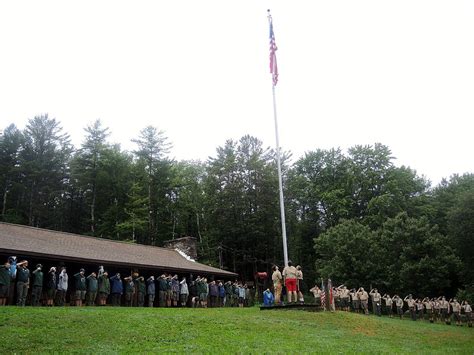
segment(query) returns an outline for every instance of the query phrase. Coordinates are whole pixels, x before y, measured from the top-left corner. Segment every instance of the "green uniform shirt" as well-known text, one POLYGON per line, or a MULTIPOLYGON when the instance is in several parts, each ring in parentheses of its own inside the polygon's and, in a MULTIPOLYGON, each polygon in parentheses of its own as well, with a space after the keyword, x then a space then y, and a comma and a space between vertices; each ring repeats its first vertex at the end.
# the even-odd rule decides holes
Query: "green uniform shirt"
POLYGON ((146 291, 146 286, 144 281, 140 279, 138 279, 138 292, 143 293, 147 292, 146 291))
POLYGON ((38 286, 42 287, 43 285, 43 272, 39 270, 35 270, 34 272, 33 270, 34 279, 33 286, 38 286))
POLYGON ((76 273, 74 276, 75 280, 75 287, 76 291, 86 291, 86 278, 82 275, 80 273, 76 273))
POLYGON ((22 282, 27 283, 29 282, 30 274, 30 273, 29 269, 21 267, 20 266, 17 270, 17 275, 16 277, 18 282, 22 282))
POLYGON ((87 278, 87 291, 90 292, 97 292, 98 288, 98 282, 97 278, 90 275, 87 278))
POLYGON ((7 267, 3 266, 1 266, 0 269, 0 285, 9 286, 10 286, 11 280, 11 276, 10 271, 7 267))
POLYGON ((125 292, 128 293, 134 293, 135 291, 135 286, 133 282, 134 281, 128 281, 128 279, 125 283, 125 292))
POLYGON ((99 277, 99 292, 103 293, 110 294, 110 281, 108 277, 104 275, 103 275, 99 277))
POLYGON ((160 278, 158 282, 159 287, 159 291, 166 291, 167 289, 167 282, 164 278, 160 278))

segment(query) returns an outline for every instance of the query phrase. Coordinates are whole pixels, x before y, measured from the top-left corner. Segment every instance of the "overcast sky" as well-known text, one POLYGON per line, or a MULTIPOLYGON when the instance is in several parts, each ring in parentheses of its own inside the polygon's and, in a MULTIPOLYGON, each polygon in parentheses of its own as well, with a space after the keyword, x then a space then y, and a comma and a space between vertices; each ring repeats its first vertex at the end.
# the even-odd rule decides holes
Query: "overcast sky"
POLYGON ((124 149, 134 149, 130 142, 144 126, 152 125, 164 131, 174 145, 171 155, 177 159, 208 159, 225 140, 248 134, 258 137, 268 146, 275 146, 271 84, 268 68, 268 37, 267 8, 272 8, 280 78, 276 91, 281 148, 292 152, 296 159, 307 151, 380 142, 390 147, 398 165, 408 165, 435 183, 454 173, 474 172, 474 0, 319 1, 207 0, 151 1, 0 1, 0 129, 13 122, 22 129, 29 118, 44 112, 59 120, 77 147, 84 137, 83 128, 98 118, 112 131, 110 141, 120 143, 124 149))

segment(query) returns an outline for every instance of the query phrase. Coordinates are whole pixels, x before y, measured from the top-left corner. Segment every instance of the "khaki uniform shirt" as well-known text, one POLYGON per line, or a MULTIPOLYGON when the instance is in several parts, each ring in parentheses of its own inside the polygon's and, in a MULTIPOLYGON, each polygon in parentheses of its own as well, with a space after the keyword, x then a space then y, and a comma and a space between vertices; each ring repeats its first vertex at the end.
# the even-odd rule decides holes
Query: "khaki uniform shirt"
POLYGON ((303 280, 303 272, 301 270, 297 270, 297 274, 296 272, 297 278, 299 280, 303 280))
POLYGON ((415 307, 415 303, 416 304, 414 299, 407 299, 406 302, 409 308, 415 307))
POLYGON ((425 302, 423 303, 425 307, 427 310, 431 310, 432 308, 432 302, 430 301, 425 302))
POLYGON ((464 308, 464 312, 467 313, 471 313, 472 311, 472 309, 470 305, 464 305, 463 308, 464 308))
POLYGON ((380 302, 381 297, 380 293, 376 292, 372 292, 371 294, 370 292, 370 296, 371 296, 373 301, 376 302, 380 302))
POLYGON ((444 301, 442 300, 438 303, 440 304, 440 308, 443 309, 449 309, 449 302, 445 300, 444 301))
POLYGON ((368 293, 366 291, 362 291, 358 293, 358 296, 361 301, 367 301, 368 299, 368 293))
POLYGON ((352 301, 356 301, 359 300, 357 292, 351 292, 350 294, 352 301))
POLYGON ((283 277, 290 279, 296 279, 297 277, 297 269, 293 266, 288 266, 283 269, 283 277))
POLYGON ((391 307, 393 303, 392 298, 388 297, 387 298, 386 296, 385 301, 387 307, 391 307))
POLYGON ((457 313, 461 311, 461 305, 456 301, 451 303, 452 309, 453 312, 457 313))
POLYGON ((281 282, 282 278, 281 272, 278 270, 277 270, 273 272, 272 277, 273 282, 274 286, 278 286, 281 282))
POLYGON ((402 308, 404 303, 404 301, 399 297, 398 297, 395 302, 397 307, 400 308, 402 308))

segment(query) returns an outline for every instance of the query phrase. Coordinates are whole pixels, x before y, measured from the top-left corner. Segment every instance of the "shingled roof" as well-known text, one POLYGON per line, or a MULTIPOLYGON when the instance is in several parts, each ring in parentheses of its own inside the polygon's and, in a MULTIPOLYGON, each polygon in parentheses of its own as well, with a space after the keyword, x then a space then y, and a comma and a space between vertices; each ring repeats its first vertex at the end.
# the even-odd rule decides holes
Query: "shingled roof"
POLYGON ((237 274, 188 260, 175 250, 145 245, 135 244, 85 236, 19 225, 0 222, 0 252, 11 254, 25 255, 63 260, 90 262, 140 268, 155 269, 173 272, 190 272, 217 275, 231 277, 237 274))

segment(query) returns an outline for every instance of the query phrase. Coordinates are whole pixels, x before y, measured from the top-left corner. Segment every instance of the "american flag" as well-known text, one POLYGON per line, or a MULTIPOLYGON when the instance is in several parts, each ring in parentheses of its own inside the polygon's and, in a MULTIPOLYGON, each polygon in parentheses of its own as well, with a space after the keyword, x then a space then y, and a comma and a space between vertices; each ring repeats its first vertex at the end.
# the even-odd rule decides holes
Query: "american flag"
POLYGON ((270 52, 269 56, 270 62, 270 73, 272 74, 273 86, 277 86, 276 85, 278 81, 278 71, 276 53, 277 47, 275 41, 275 35, 274 37, 272 18, 270 14, 268 15, 269 23, 269 37, 270 41, 269 44, 270 52))
POLYGON ((327 308, 325 306, 326 299, 326 295, 323 279, 321 279, 321 305, 323 308, 323 309, 327 308))

